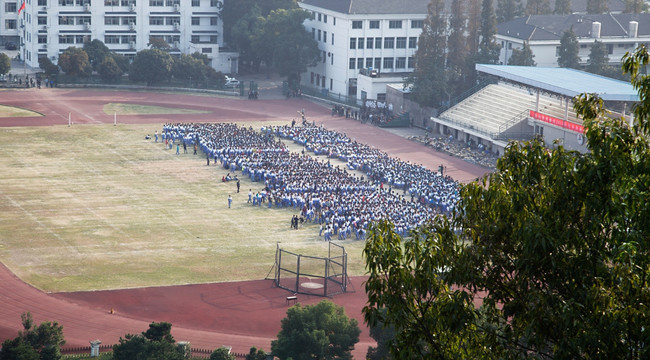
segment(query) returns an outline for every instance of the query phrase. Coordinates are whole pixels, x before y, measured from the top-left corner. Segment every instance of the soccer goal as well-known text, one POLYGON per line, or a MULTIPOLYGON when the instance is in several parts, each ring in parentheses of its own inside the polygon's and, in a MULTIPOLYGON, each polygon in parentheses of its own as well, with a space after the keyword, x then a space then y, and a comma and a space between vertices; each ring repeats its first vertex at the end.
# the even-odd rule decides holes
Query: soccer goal
POLYGON ((343 246, 338 245, 329 241, 328 253, 328 257, 322 257, 298 254, 280 248, 279 243, 277 246, 275 260, 275 285, 279 287, 294 293, 316 295, 330 297, 347 291, 348 278, 347 273, 347 254, 343 246))

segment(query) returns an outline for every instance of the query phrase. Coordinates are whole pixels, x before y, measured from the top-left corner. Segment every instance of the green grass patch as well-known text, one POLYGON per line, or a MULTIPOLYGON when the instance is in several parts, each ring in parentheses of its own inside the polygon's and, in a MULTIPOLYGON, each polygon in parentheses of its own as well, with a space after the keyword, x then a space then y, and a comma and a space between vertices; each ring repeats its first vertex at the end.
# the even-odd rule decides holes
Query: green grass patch
POLYGON ((42 114, 29 110, 12 106, 0 105, 0 118, 9 117, 26 117, 43 116, 42 114))
POLYGON ((111 103, 104 105, 103 110, 105 114, 111 115, 115 113, 122 115, 140 115, 169 114, 200 114, 209 113, 209 111, 186 109, 170 107, 151 106, 134 104, 116 103, 111 103))
MULTIPOLYGON (((236 183, 222 183, 221 179, 228 171, 220 166, 207 166, 204 155, 175 154, 175 150, 165 150, 164 144, 144 139, 144 134, 151 133, 152 125, 108 125, 98 125, 4 128, 0 129, 0 200, 0 260, 25 281, 44 291, 72 291, 260 279, 266 276, 273 265, 277 242, 286 250, 307 255, 324 256, 328 245, 318 235, 318 225, 307 223, 298 231, 290 229, 290 218, 297 210, 254 207, 247 203, 248 189, 261 190, 263 185, 242 177, 240 193, 236 193, 236 183), (234 199, 232 209, 226 207, 229 193, 234 199)), ((352 240, 343 243, 349 255, 349 271, 351 275, 364 273, 361 251, 364 243, 352 240)))

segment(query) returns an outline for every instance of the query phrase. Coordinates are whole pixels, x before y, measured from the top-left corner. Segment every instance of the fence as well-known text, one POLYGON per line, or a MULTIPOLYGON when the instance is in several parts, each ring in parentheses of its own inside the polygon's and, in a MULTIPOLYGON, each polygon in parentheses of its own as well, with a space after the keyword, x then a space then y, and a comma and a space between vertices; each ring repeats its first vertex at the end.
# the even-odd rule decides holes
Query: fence
MULTIPOLYGON (((66 347, 61 349, 61 353, 68 359, 81 358, 85 358, 89 357, 90 351, 90 346, 84 346, 80 347, 66 347)), ((194 358, 209 358, 212 353, 214 349, 191 348, 191 356, 194 358)), ((112 352, 113 348, 113 345, 99 345, 100 354, 107 352, 112 352)), ((247 355, 243 353, 231 352, 237 359, 245 359, 247 355)))

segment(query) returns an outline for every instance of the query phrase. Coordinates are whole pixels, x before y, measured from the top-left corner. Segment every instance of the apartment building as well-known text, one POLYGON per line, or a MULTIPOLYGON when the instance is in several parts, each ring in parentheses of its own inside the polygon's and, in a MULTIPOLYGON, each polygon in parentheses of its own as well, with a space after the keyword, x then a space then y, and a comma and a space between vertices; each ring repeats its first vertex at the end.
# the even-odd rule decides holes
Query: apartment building
POLYGON ((317 65, 309 68, 307 72, 301 76, 301 84, 319 88, 330 93, 353 97, 358 99, 371 98, 381 100, 385 95, 385 77, 392 77, 394 82, 400 82, 414 70, 414 56, 417 49, 417 44, 427 13, 428 0, 302 0, 298 6, 312 14, 311 19, 305 21, 304 25, 318 43, 322 58, 317 65), (357 79, 361 76, 367 77, 366 82, 377 82, 375 89, 376 94, 369 94, 370 90, 360 90, 357 79), (382 86, 383 90, 376 90, 382 86))
POLYGON ((30 67, 38 67, 38 57, 49 57, 55 64, 60 53, 70 46, 82 47, 85 41, 99 39, 112 51, 132 58, 140 50, 147 49, 150 37, 162 38, 172 47, 171 54, 199 52, 208 56, 212 61, 212 66, 217 70, 226 73, 237 73, 237 55, 232 53, 221 53, 219 49, 223 46, 222 23, 220 17, 220 0, 25 0, 25 10, 18 14, 22 0, 0 0, 1 13, 0 22, 0 40, 3 44, 7 42, 16 42, 19 46, 19 55, 30 67))

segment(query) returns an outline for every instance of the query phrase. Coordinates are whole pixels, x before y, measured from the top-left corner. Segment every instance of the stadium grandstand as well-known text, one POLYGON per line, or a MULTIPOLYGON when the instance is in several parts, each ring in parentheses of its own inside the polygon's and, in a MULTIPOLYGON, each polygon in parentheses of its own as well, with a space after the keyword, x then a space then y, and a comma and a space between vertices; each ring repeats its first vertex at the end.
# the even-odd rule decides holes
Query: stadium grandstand
POLYGON ((476 70, 491 79, 490 84, 482 88, 432 119, 433 131, 490 151, 501 155, 509 140, 527 140, 536 135, 542 135, 548 147, 554 146, 554 141, 558 139, 566 148, 583 152, 587 151, 582 121, 573 109, 573 98, 583 93, 595 93, 604 100, 607 108, 616 116, 629 116, 631 107, 639 101, 638 94, 629 83, 596 75, 573 69, 476 64, 476 70))

